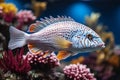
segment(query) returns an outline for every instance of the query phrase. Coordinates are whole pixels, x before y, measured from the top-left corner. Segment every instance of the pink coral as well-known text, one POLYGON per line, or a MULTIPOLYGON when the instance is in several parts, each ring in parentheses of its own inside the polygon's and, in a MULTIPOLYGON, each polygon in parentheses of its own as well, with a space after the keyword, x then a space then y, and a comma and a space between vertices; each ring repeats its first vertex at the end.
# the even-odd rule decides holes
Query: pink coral
POLYGON ((27 23, 36 19, 36 18, 30 10, 22 10, 17 13, 18 21, 20 23, 27 23))
POLYGON ((59 66, 60 62, 59 64, 59 61, 56 56, 55 53, 51 53, 50 55, 45 56, 45 52, 41 52, 38 54, 33 54, 29 52, 28 52, 27 56, 30 64, 31 64, 32 67, 37 68, 38 66, 39 70, 41 67, 41 69, 45 69, 45 70, 53 68, 57 66, 59 66))
POLYGON ((70 64, 69 66, 65 66, 64 70, 63 68, 64 72, 64 73, 69 80, 96 80, 96 78, 94 78, 94 74, 90 73, 90 69, 85 67, 87 66, 86 65, 78 64, 70 64))
POLYGON ((36 18, 33 14, 32 11, 28 10, 22 10, 20 11, 16 14, 18 23, 17 28, 21 30, 23 29, 23 25, 25 28, 26 23, 28 25, 32 23, 36 18))
POLYGON ((24 59, 23 56, 23 52, 24 52, 22 48, 21 51, 16 53, 17 55, 14 56, 12 52, 13 51, 9 51, 11 50, 5 52, 4 54, 3 52, 3 58, 0 59, 0 68, 4 70, 4 72, 10 71, 14 73, 21 74, 26 74, 29 70, 30 72, 31 67, 28 62, 27 57, 24 59))

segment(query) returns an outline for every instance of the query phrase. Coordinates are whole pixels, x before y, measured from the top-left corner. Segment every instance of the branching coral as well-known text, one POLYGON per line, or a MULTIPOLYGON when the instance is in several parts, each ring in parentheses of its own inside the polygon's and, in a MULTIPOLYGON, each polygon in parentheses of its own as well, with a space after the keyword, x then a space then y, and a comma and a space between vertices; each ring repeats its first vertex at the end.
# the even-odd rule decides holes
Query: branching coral
POLYGON ((21 74, 25 74, 29 71, 30 71, 31 68, 28 62, 27 57, 24 59, 23 56, 23 48, 22 51, 21 49, 19 53, 18 51, 14 57, 12 50, 11 52, 10 50, 5 52, 4 54, 3 52, 3 56, 0 60, 0 68, 3 69, 4 72, 8 72, 9 71, 13 73, 19 74, 23 75, 21 74))
POLYGON ((37 18, 33 15, 32 11, 28 10, 22 10, 17 13, 18 21, 19 22, 21 23, 26 22, 26 23, 30 21, 35 20, 37 18))
POLYGON ((70 64, 69 66, 65 66, 64 71, 65 74, 67 78, 67 80, 97 80, 94 78, 94 74, 90 73, 90 69, 85 67, 87 66, 86 65, 78 64, 70 64))
POLYGON ((59 66, 60 63, 59 62, 55 54, 56 53, 51 53, 51 54, 47 56, 43 56, 46 54, 43 52, 38 53, 40 54, 36 54, 28 53, 27 55, 29 62, 30 63, 32 67, 37 69, 38 68, 45 71, 48 70, 48 71, 53 68, 57 66, 59 66))
POLYGON ((22 28, 24 25, 32 23, 36 18, 37 17, 33 15, 32 11, 28 10, 22 10, 20 11, 16 14, 16 15, 18 23, 17 27, 18 29, 22 29, 22 28))
POLYGON ((33 69, 29 72, 29 76, 33 79, 40 79, 44 80, 42 79, 47 80, 57 80, 58 79, 57 75, 57 71, 56 73, 54 68, 59 66, 60 65, 59 61, 56 56, 54 52, 53 53, 49 53, 49 54, 45 52, 40 52, 37 54, 35 54, 28 52, 29 53, 25 56, 28 57, 28 60, 32 68, 33 69))

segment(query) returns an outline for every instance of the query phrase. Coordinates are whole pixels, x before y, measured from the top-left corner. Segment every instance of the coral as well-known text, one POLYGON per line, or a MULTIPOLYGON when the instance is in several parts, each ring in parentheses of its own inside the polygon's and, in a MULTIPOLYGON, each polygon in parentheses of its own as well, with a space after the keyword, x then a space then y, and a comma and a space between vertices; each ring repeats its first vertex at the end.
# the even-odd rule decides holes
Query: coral
POLYGON ((46 8, 47 4, 48 3, 44 1, 40 2, 42 1, 32 0, 31 3, 32 3, 32 7, 34 11, 35 16, 39 17, 41 12, 43 12, 46 8))
POLYGON ((28 76, 27 75, 21 76, 23 75, 18 75, 14 73, 12 73, 9 71, 5 73, 3 71, 0 77, 0 80, 29 80, 28 76))
POLYGON ((15 15, 11 12, 9 13, 3 14, 3 18, 5 22, 9 23, 13 21, 15 19, 15 15))
POLYGON ((10 3, 0 3, 0 7, 2 7, 3 11, 3 13, 7 14, 5 13, 11 13, 11 12, 15 14, 16 14, 17 10, 16 6, 14 4, 10 3))
POLYGON ((26 30, 28 25, 30 25, 36 18, 36 16, 34 16, 31 10, 22 10, 18 12, 17 13, 17 8, 14 4, 8 3, 0 3, 0 25, 5 26, 12 26, 10 25, 17 27, 17 28, 22 30, 26 30))
POLYGON ((32 21, 36 19, 36 18, 30 10, 22 10, 20 11, 16 14, 18 18, 18 22, 21 23, 29 23, 27 22, 32 21))
POLYGON ((90 69, 85 67, 87 66, 86 65, 78 64, 70 64, 69 66, 65 66, 64 70, 63 68, 65 74, 68 79, 69 80, 97 80, 94 78, 94 74, 90 73, 90 69))
POLYGON ((90 67, 93 72, 96 73, 95 76, 97 79, 98 80, 119 80, 119 75, 118 75, 120 72, 120 68, 119 70, 120 64, 120 58, 119 54, 120 52, 120 48, 119 50, 117 46, 117 50, 116 47, 114 37, 114 36, 113 32, 109 32, 111 31, 107 32, 106 30, 106 26, 105 26, 101 24, 97 24, 98 22, 98 20, 100 16, 100 14, 96 13, 94 13, 94 17, 92 13, 91 15, 86 17, 86 21, 87 25, 88 25, 98 33, 101 37, 104 42, 105 42, 106 46, 104 49, 99 50, 94 53, 91 53, 88 57, 87 56, 83 62, 83 64, 85 64, 89 67, 90 67))
POLYGON ((29 76, 33 79, 37 79, 52 80, 58 80, 59 77, 57 72, 55 72, 54 68, 59 66, 60 65, 59 61, 56 56, 54 52, 48 54, 47 52, 40 52, 37 54, 35 54, 28 52, 26 56, 27 58, 28 56, 28 60, 32 68, 33 69, 29 72, 29 76))
POLYGON ((28 70, 29 72, 31 68, 28 62, 27 57, 24 59, 23 56, 23 49, 21 49, 19 53, 18 50, 15 56, 14 56, 12 51, 8 50, 10 51, 5 51, 7 52, 3 53, 2 57, 3 56, 0 60, 0 65, 1 63, 0 68, 3 69, 4 73, 5 72, 11 71, 10 72, 22 75, 23 74, 27 74, 28 70))
POLYGON ((31 64, 32 68, 37 69, 38 68, 45 71, 48 71, 53 68, 60 65, 59 61, 56 56, 55 53, 51 53, 50 55, 44 56, 45 54, 45 52, 41 52, 38 54, 33 54, 29 52, 28 52, 27 56, 30 64, 31 64))
POLYGON ((22 29, 24 25, 25 27, 26 23, 27 25, 33 22, 36 18, 37 17, 33 15, 32 11, 28 10, 23 10, 19 11, 16 15, 18 24, 17 27, 18 29, 22 29))
MULTIPOLYGON (((86 57, 82 64, 86 64, 91 70, 94 74, 95 72, 95 78, 96 76, 97 80, 119 80, 119 75, 118 74, 120 73, 119 70, 120 72, 119 65, 119 58, 118 60, 119 56, 115 55, 110 55, 112 56, 107 59, 102 59, 102 62, 99 58, 100 62, 98 64, 98 56, 101 56, 97 54, 99 53, 95 52, 96 53, 91 53, 88 57, 86 57)), ((102 56, 102 53, 101 54, 102 56)))
POLYGON ((92 15, 88 16, 89 15, 85 16, 85 20, 88 25, 91 26, 95 25, 97 23, 99 16, 100 18, 100 13, 93 13, 95 12, 91 13, 91 14, 92 15))
POLYGON ((8 25, 6 26, 13 24, 14 24, 16 16, 17 10, 17 8, 14 4, 10 3, 0 3, 0 21, 1 19, 0 25, 5 25, 3 26, 8 25))

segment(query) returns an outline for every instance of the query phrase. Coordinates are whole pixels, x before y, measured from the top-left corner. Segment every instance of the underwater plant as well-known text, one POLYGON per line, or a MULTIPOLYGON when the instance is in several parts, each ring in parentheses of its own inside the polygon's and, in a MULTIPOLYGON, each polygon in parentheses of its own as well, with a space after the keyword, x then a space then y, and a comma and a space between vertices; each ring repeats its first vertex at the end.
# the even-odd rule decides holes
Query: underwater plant
POLYGON ((64 66, 66 67, 62 70, 64 70, 64 74, 66 75, 66 80, 96 80, 96 78, 94 78, 94 74, 90 73, 90 69, 85 66, 87 65, 79 64, 71 64, 67 66, 64 66))
POLYGON ((4 78, 7 73, 7 76, 11 77, 9 76, 13 74, 16 76, 23 76, 27 75, 28 71, 30 71, 31 67, 28 62, 27 57, 25 58, 23 58, 23 54, 24 52, 22 48, 20 51, 17 51, 15 57, 13 53, 13 52, 9 50, 10 51, 6 51, 2 54, 2 58, 0 58, 0 69, 2 69, 4 73, 5 74, 3 78, 4 78))

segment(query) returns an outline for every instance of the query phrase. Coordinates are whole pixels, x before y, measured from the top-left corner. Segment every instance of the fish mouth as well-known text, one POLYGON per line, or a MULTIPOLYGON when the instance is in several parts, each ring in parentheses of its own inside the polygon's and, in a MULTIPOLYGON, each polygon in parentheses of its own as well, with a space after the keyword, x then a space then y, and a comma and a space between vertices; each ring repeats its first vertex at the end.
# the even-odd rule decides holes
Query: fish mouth
POLYGON ((105 44, 103 43, 104 44, 100 44, 96 47, 105 48, 105 44))

